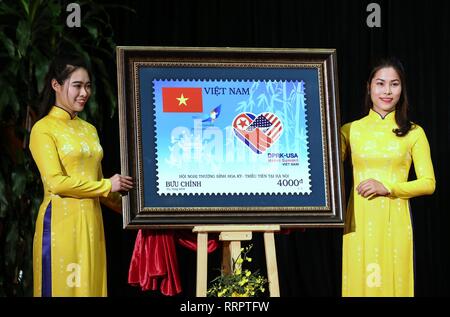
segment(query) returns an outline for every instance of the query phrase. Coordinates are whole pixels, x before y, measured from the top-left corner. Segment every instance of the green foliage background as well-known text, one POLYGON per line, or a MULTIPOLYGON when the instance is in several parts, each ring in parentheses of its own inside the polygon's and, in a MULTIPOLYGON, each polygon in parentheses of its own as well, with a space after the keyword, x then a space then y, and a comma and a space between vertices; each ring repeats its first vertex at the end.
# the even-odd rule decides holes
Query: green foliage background
POLYGON ((114 74, 115 56, 115 44, 107 10, 108 5, 98 4, 91 0, 77 1, 81 8, 81 28, 70 28, 66 26, 66 20, 70 12, 66 12, 66 6, 72 1, 42 0, 0 0, 0 132, 2 136, 0 140, 0 296, 32 296, 32 245, 36 215, 42 198, 42 189, 40 177, 28 149, 28 136, 32 125, 36 119, 38 95, 43 86, 45 75, 52 59, 61 52, 76 53, 83 56, 92 69, 94 89, 86 110, 79 115, 101 129, 104 113, 112 117, 116 109, 116 83, 114 74))

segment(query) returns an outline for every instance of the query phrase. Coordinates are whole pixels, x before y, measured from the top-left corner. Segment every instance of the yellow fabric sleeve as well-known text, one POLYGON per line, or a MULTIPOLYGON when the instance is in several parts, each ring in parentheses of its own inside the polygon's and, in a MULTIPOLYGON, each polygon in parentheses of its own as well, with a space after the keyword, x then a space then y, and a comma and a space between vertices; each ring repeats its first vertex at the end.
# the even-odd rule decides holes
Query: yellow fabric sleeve
POLYGON ((348 123, 343 126, 342 126, 340 130, 341 142, 341 153, 342 161, 345 161, 347 155, 349 144, 349 138, 351 123, 348 123))
POLYGON ((423 195, 429 195, 433 193, 435 189, 435 178, 434 171, 431 159, 430 148, 427 138, 423 129, 417 126, 416 125, 417 132, 417 136, 412 147, 411 152, 412 157, 417 178, 416 180, 397 183, 387 183, 385 185, 390 192, 390 196, 405 199, 423 195))
MULTIPOLYGON (((107 197, 100 197, 100 202, 107 207, 119 213, 122 213, 122 195, 118 192, 110 192, 107 197)), ((99 178, 103 180, 103 175, 101 167, 100 166, 99 173, 99 178)))
POLYGON ((52 194, 77 198, 82 198, 107 197, 111 189, 111 181, 108 179, 102 179, 98 181, 88 181, 66 175, 62 170, 56 145, 51 134, 44 130, 42 126, 37 124, 32 128, 30 139, 30 150, 40 172, 44 185, 52 194))

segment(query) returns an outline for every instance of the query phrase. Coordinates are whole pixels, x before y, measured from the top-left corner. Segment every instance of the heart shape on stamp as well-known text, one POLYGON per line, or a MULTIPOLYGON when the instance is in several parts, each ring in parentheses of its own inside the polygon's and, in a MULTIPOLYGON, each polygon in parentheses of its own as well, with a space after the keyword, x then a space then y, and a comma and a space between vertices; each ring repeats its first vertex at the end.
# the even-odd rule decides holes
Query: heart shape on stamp
POLYGON ((248 112, 242 112, 235 117, 233 121, 233 129, 236 137, 244 143, 249 148, 254 152, 258 154, 262 154, 273 145, 274 145, 281 135, 283 130, 283 125, 280 119, 274 114, 269 112, 261 113, 258 115, 248 112))

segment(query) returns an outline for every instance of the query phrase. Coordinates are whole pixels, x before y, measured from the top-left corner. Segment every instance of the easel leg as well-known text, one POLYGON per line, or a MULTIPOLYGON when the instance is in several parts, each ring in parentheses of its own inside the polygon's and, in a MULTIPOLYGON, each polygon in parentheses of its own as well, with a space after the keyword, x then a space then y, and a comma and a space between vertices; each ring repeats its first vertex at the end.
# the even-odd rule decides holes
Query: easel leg
POLYGON ((207 254, 208 233, 204 232, 199 232, 197 236, 197 274, 196 297, 206 297, 207 289, 207 260, 208 252, 207 254))
MULTIPOLYGON (((241 241, 223 241, 222 258, 222 273, 225 275, 229 275, 233 273, 233 261, 236 261, 240 254, 241 245, 241 241)), ((236 269, 241 267, 241 265, 236 263, 235 267, 234 268, 236 269)))
MULTIPOLYGON (((233 271, 233 261, 236 261, 240 254, 241 245, 241 241, 231 241, 230 245, 230 249, 231 259, 230 257, 231 263, 231 267, 233 271)), ((235 266, 236 269, 241 267, 243 265, 235 263, 237 264, 235 266)))
POLYGON ((231 241, 223 241, 222 244, 222 269, 221 271, 223 275, 230 275, 232 271, 232 264, 230 260, 231 259, 230 246, 231 241))
POLYGON ((266 258, 267 269, 270 297, 280 297, 278 276, 277 261, 275 248, 274 233, 272 232, 265 232, 264 235, 265 248, 266 258))

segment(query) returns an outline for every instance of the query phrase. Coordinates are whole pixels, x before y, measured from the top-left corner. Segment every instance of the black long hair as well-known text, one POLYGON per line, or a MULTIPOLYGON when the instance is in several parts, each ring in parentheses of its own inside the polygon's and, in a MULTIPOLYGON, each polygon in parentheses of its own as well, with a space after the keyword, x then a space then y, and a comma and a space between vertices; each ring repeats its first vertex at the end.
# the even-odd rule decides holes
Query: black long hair
POLYGON ((365 113, 368 114, 370 110, 373 106, 370 94, 370 84, 377 71, 383 68, 387 68, 391 67, 396 71, 400 79, 402 91, 399 100, 395 106, 395 120, 399 128, 393 129, 393 133, 400 137, 404 136, 408 134, 412 127, 412 123, 409 117, 409 104, 407 95, 406 80, 405 72, 404 68, 402 64, 397 58, 392 57, 387 59, 383 59, 379 61, 373 66, 367 81, 367 87, 368 91, 365 95, 365 113))
POLYGON ((60 85, 63 85, 64 81, 68 79, 74 71, 81 68, 85 69, 88 73, 89 77, 92 78, 90 69, 85 61, 81 57, 77 56, 63 55, 65 56, 59 56, 54 59, 50 66, 47 74, 45 78, 45 83, 42 92, 40 93, 38 111, 38 117, 41 118, 48 114, 50 110, 55 104, 56 99, 55 92, 52 87, 51 83, 54 78, 60 85))

